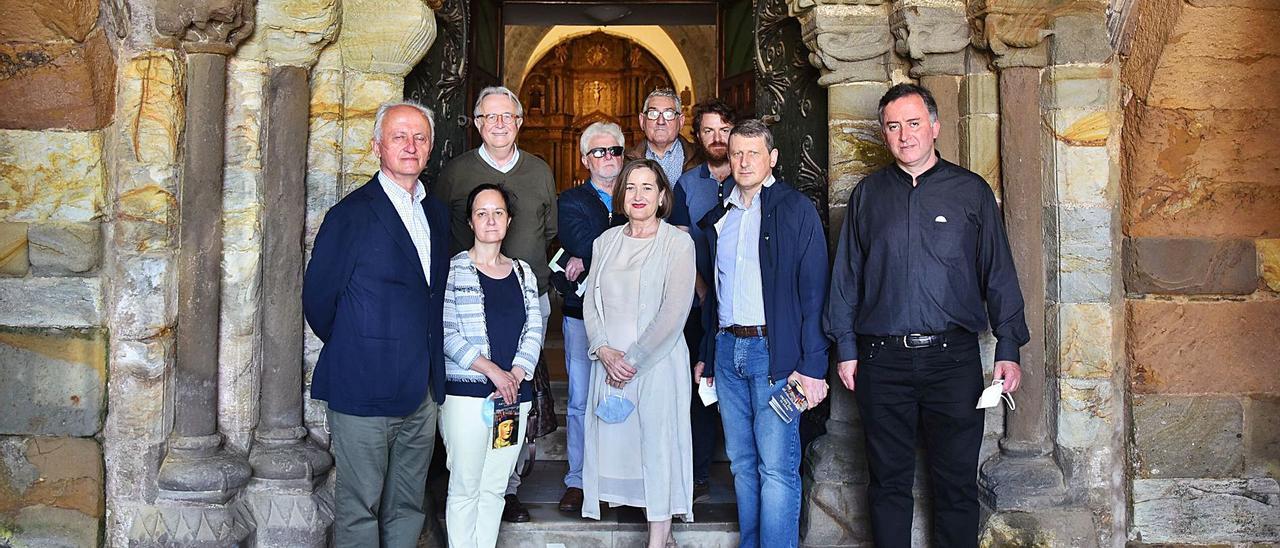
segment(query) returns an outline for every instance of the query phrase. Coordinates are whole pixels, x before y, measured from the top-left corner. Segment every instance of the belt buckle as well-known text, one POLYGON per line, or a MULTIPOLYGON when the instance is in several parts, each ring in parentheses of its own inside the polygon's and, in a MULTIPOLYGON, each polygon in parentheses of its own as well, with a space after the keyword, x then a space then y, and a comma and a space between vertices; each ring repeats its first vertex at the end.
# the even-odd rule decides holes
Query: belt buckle
POLYGON ((924 348, 930 346, 927 344, 914 345, 910 344, 910 337, 917 336, 923 336, 919 334, 910 334, 903 336, 903 346, 909 349, 924 348))

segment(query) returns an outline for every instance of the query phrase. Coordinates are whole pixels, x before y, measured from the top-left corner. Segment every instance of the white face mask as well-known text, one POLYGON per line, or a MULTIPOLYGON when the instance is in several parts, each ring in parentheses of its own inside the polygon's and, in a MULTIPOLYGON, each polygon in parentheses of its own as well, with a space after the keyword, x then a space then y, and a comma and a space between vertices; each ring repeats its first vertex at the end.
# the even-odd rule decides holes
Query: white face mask
POLYGON ((1015 403, 1011 395, 1003 392, 1004 379, 997 379, 981 393, 975 409, 985 409, 997 406, 1003 398, 1011 411, 1016 409, 1015 403))

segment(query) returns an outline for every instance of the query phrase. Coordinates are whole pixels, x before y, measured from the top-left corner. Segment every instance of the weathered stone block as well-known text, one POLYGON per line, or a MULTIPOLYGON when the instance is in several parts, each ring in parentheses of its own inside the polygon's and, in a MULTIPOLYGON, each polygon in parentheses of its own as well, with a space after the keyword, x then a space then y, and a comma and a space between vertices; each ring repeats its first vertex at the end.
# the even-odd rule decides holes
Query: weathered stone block
POLYGON ((998 548, 1007 546, 1092 548, 1098 545, 1096 535, 1098 530, 1093 517, 1087 510, 1041 510, 1033 512, 1001 512, 992 516, 980 533, 979 546, 983 548, 998 548))
POLYGON ((964 114, 998 114, 998 76, 994 73, 967 74, 962 82, 960 92, 961 109, 964 114))
POLYGON ((176 319, 176 287, 174 283, 176 272, 172 253, 141 255, 118 255, 111 273, 116 288, 115 302, 110 310, 112 331, 123 337, 134 339, 148 339, 172 328, 176 319))
POLYGON ((5 174, 0 180, 0 219, 20 221, 48 220, 81 222, 93 220, 101 214, 106 182, 100 132, 49 132, 10 130, 0 130, 0 172, 5 174))
POLYGON ((84 41, 96 24, 99 12, 98 3, 91 0, 0 0, 0 11, 6 14, 0 22, 0 42, 40 42, 70 39, 79 42, 84 41))
POLYGON ((0 222, 0 276, 25 276, 29 269, 27 223, 0 222))
POLYGON ((1191 394, 1218 393, 1280 393, 1280 378, 1275 357, 1280 355, 1280 337, 1276 337, 1276 326, 1280 324, 1280 304, 1273 302, 1188 302, 1128 301, 1128 352, 1133 390, 1137 393, 1191 394))
POLYGON ((1272 478, 1246 480, 1186 480, 1138 479, 1133 481, 1132 499, 1133 503, 1132 531, 1135 539, 1147 543, 1175 543, 1202 544, 1236 542, 1268 542, 1280 538, 1280 485, 1272 478))
POLYGON ((32 224, 29 231, 30 251, 30 258, 33 274, 40 276, 51 276, 85 274, 95 270, 99 263, 101 254, 100 229, 98 222, 89 223, 40 223, 32 224))
POLYGON ((1114 170, 1110 152, 1106 147, 1097 142, 1098 130, 1095 126, 1109 127, 1106 115, 1084 117, 1079 128, 1063 128, 1063 132, 1076 132, 1083 146, 1075 146, 1062 135, 1055 145, 1055 175, 1058 192, 1057 199, 1062 204, 1080 206, 1103 207, 1112 203, 1118 189, 1118 169, 1114 170))
POLYGON ((101 325, 102 309, 102 294, 99 280, 95 278, 32 278, 28 279, 0 279, 0 302, 5 303, 0 308, 0 325, 32 327, 91 327, 101 325))
POLYGON ((1047 97, 1052 108, 1063 109, 1077 108, 1095 111, 1107 109, 1109 105, 1115 72, 1111 64, 1074 64, 1050 66, 1048 82, 1050 92, 1047 97))
POLYGON ((1123 249, 1125 267, 1124 271, 1126 290, 1131 293, 1219 294, 1250 294, 1258 288, 1257 257, 1252 239, 1219 240, 1184 238, 1141 237, 1125 239, 1123 249))
POLYGON ((0 513, 0 534, 12 531, 12 537, 0 537, 8 546, 21 547, 71 547, 98 546, 101 521, 76 511, 49 507, 42 505, 33 505, 5 515, 0 513))
POLYGON ((992 188, 998 200, 1002 200, 999 158, 999 117, 995 114, 974 114, 963 117, 959 126, 960 136, 960 165, 982 176, 992 188))
POLYGON ((1059 386, 1058 433, 1058 443, 1064 446, 1074 448, 1089 448, 1106 444, 1111 436, 1115 426, 1115 420, 1120 417, 1120 411, 1115 404, 1112 386, 1109 380, 1068 379, 1061 379, 1059 386))
POLYGON ((1134 397, 1133 404, 1134 452, 1136 473, 1143 478, 1196 478, 1237 477, 1243 472, 1244 452, 1242 434, 1243 408, 1235 397, 1179 396, 1162 396, 1148 395, 1134 397))
POLYGON ((1254 242, 1258 252, 1258 260, 1263 283, 1273 291, 1280 292, 1280 239, 1262 239, 1254 242))
POLYGON ((877 82, 853 82, 831 86, 828 90, 828 109, 829 117, 834 120, 878 120, 878 103, 880 98, 888 89, 888 84, 877 82))
POLYGON ((1245 398, 1244 414, 1245 474, 1251 477, 1267 476, 1276 479, 1280 479, 1280 395, 1270 395, 1245 398))
POLYGON ((1096 9, 1083 13, 1067 13, 1056 16, 1052 20, 1053 36, 1048 40, 1051 58, 1055 64, 1083 63, 1103 63, 1114 55, 1108 33, 1107 11, 1104 4, 1095 3, 1096 9))
POLYGON ((1100 245, 1093 243, 1074 243, 1062 242, 1058 250, 1058 255, 1060 274, 1056 280, 1058 284, 1058 297, 1062 303, 1104 303, 1110 301, 1113 267, 1112 248, 1108 245, 1100 245))
POLYGON ((60 436, 92 436, 100 430, 105 409, 106 342, 101 330, 41 330, 0 328, 0 378, 6 379, 0 385, 0 434, 60 436))
MULTIPOLYGON (((1195 111, 1152 108, 1134 100, 1126 106, 1125 134, 1122 145, 1126 162, 1125 209, 1128 236, 1184 236, 1215 238, 1277 238, 1280 233, 1280 185, 1275 184, 1274 174, 1280 167, 1280 158, 1268 144, 1280 141, 1280 125, 1268 123, 1273 111, 1254 109, 1258 105, 1236 110, 1207 110, 1195 111)), ((1212 95, 1232 95, 1220 92, 1227 84, 1216 84, 1212 95)))
POLYGON ((137 191, 154 184, 162 192, 172 192, 176 187, 176 170, 170 168, 178 162, 178 141, 185 115, 183 69, 174 50, 161 49, 144 51, 122 62, 118 101, 120 116, 116 125, 124 132, 117 141, 119 145, 118 157, 121 162, 142 172, 130 177, 130 183, 121 188, 121 193, 137 191))
POLYGON ((1114 371, 1114 357, 1112 351, 1112 342, 1114 338, 1113 307, 1106 303, 1062 303, 1057 306, 1058 319, 1060 367, 1061 373, 1065 377, 1085 379, 1109 379, 1114 371))
POLYGON ((54 41, 38 43, 0 43, 0 56, 8 60, 4 64, 5 77, 0 79, 0 95, 7 100, 0 102, 0 127, 12 129, 38 129, 61 128, 83 130, 101 129, 110 122, 113 105, 115 69, 114 57, 103 30, 96 30, 84 41, 54 41))
POLYGON ((103 514, 103 465, 101 449, 93 439, 74 438, 24 437, 0 437, 0 516, 25 507, 39 505, 76 511, 90 518, 101 518, 103 514))

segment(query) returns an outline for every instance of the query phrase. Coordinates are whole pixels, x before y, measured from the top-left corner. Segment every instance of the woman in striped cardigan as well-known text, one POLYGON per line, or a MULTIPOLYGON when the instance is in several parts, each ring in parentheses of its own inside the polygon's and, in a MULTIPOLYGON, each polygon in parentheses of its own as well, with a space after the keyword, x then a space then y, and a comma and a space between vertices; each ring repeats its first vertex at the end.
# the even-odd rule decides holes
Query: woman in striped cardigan
MULTIPOLYGON (((500 249, 512 216, 508 191, 499 184, 480 184, 468 196, 469 223, 475 235, 473 248, 452 257, 445 296, 444 315, 444 343, 446 363, 446 398, 440 412, 440 430, 445 443, 450 476, 446 506, 446 522, 450 547, 493 547, 496 543, 507 483, 521 450, 532 395, 531 379, 544 341, 536 277, 527 262, 502 256, 500 249), (518 401, 519 418, 513 442, 494 443, 493 404, 518 401)), ((510 424, 504 424, 502 431, 508 433, 510 424)))

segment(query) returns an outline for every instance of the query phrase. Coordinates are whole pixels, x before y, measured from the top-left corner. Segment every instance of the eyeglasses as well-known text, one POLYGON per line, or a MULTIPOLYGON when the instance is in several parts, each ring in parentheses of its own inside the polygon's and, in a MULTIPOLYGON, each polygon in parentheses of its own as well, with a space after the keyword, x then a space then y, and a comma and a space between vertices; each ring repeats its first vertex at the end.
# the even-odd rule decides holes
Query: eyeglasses
POLYGON ((599 147, 591 149, 586 154, 595 158, 602 158, 607 154, 608 154, 614 157, 622 157, 625 149, 621 146, 613 146, 609 147, 599 147))
POLYGON ((645 117, 650 120, 656 120, 661 116, 664 120, 671 121, 680 114, 677 111, 669 109, 660 111, 656 109, 650 109, 644 112, 645 117))
POLYGON ((491 124, 496 123, 496 121, 500 119, 505 124, 510 124, 514 121, 523 117, 508 112, 499 114, 495 113, 483 114, 475 115, 474 118, 478 120, 484 120, 485 123, 491 124))

